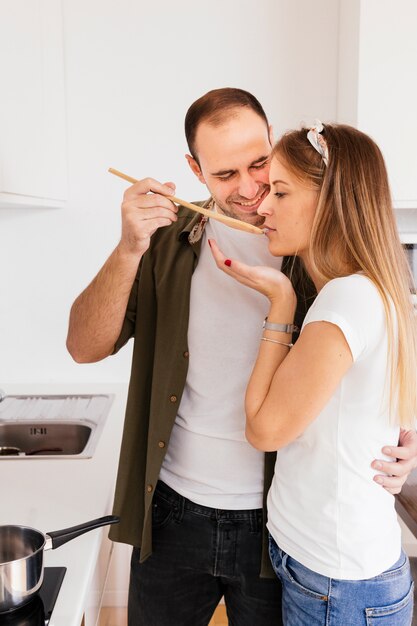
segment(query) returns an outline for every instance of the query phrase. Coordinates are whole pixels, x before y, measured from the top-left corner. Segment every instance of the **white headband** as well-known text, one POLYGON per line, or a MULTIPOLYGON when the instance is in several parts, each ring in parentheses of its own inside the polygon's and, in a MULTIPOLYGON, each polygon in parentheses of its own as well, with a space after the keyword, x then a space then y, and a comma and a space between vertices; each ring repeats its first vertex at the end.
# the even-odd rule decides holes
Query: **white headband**
POLYGON ((307 136, 308 139, 311 144, 321 156, 326 166, 328 166, 329 155, 327 143, 325 139, 321 134, 324 128, 323 124, 318 120, 316 120, 316 124, 308 131, 307 136))

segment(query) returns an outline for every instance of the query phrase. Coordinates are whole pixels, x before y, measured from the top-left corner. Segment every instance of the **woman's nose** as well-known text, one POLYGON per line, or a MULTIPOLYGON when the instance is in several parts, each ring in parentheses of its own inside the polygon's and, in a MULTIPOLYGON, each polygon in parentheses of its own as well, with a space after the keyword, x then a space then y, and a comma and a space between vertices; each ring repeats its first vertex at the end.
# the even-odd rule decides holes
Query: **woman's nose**
POLYGON ((258 214, 264 216, 271 215, 272 211, 268 208, 270 203, 270 199, 271 191, 264 199, 259 207, 257 211, 258 214))

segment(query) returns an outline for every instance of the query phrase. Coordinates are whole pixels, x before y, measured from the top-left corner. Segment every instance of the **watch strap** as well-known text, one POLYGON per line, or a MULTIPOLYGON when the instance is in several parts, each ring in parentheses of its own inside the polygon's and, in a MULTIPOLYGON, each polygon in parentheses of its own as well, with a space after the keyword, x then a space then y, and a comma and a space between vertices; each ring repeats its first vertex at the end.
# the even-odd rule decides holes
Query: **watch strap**
POLYGON ((268 322, 268 318, 266 317, 263 323, 263 329, 272 331, 288 333, 291 333, 299 331, 299 329, 296 325, 292 324, 284 324, 274 323, 268 322))

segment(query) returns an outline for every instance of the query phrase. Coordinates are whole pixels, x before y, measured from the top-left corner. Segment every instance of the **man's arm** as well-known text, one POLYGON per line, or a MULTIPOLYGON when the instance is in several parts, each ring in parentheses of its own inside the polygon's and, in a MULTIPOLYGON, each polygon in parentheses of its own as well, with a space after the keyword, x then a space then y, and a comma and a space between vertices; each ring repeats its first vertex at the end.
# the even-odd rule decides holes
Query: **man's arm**
POLYGON ((381 449, 384 455, 394 458, 397 462, 389 462, 381 460, 373 460, 372 465, 373 469, 386 473, 375 475, 374 480, 392 494, 397 494, 401 492, 402 487, 408 478, 411 471, 417 467, 417 433, 413 430, 402 430, 400 432, 399 444, 398 447, 387 446, 381 449))
POLYGON ((92 282, 77 298, 71 308, 67 341, 68 350, 75 361, 82 363, 99 361, 111 354, 122 327, 129 297, 141 258, 149 247, 151 237, 158 228, 172 224, 177 218, 177 207, 164 196, 174 193, 175 187, 172 182, 164 185, 153 179, 148 178, 136 183, 125 192, 122 207, 122 234, 120 242, 92 282))

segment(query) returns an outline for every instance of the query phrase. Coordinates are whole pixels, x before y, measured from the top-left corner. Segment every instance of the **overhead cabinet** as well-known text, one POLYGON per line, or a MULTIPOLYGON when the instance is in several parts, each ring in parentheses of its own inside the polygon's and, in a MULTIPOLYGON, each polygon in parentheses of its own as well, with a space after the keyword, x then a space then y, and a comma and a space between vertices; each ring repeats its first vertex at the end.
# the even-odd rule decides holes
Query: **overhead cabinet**
POLYGON ((338 120, 351 123, 372 136, 380 146, 386 161, 396 209, 417 209, 417 29, 417 5, 415 0, 402 0, 401 4, 386 0, 340 0, 339 59, 339 93, 338 120))
POLYGON ((0 6, 0 56, 1 60, 0 135, 0 206, 33 206, 64 207, 67 197, 67 148, 62 6, 60 0, 2 0, 0 6))

